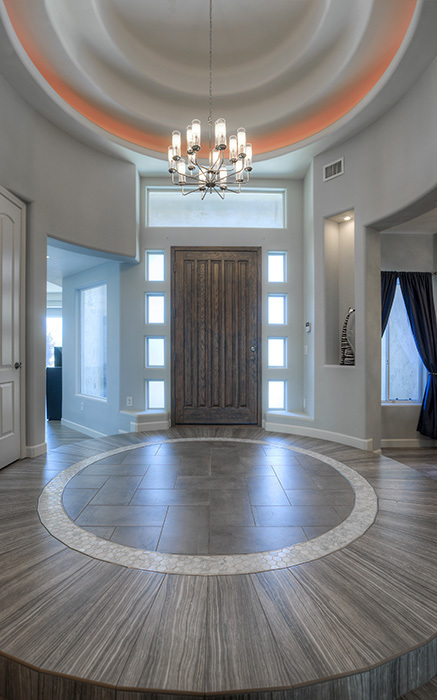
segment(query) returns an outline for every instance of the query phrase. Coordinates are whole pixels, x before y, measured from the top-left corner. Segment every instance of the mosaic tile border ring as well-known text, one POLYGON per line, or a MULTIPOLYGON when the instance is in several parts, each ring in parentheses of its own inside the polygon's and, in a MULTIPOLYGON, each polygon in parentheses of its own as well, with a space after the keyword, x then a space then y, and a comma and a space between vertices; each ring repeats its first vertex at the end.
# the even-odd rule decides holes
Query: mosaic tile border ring
POLYGON ((291 567, 318 559, 345 547, 365 533, 374 522, 378 511, 378 501, 375 491, 365 478, 352 468, 332 458, 316 452, 295 446, 254 439, 205 437, 151 440, 114 449, 83 459, 64 470, 47 484, 41 493, 38 503, 38 514, 43 525, 53 536, 72 549, 97 559, 129 568, 172 574, 195 575, 225 575, 257 573, 291 567), (163 553, 134 548, 105 540, 77 526, 69 517, 63 508, 62 497, 65 486, 81 470, 107 457, 147 446, 190 441, 234 442, 249 443, 284 449, 314 458, 329 465, 341 474, 350 483, 355 495, 355 504, 349 516, 339 525, 314 539, 272 551, 247 554, 217 555, 187 555, 163 553))

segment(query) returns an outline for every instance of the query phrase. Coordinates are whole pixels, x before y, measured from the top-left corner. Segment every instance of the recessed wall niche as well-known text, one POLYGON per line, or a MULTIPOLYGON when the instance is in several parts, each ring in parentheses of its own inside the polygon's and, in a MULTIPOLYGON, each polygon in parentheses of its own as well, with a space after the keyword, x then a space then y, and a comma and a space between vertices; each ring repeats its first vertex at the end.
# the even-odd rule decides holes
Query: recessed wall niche
MULTIPOLYGON (((325 318, 326 338, 325 346, 326 350, 325 359, 325 364, 338 365, 341 361, 341 342, 342 330, 347 316, 350 309, 355 309, 355 271, 354 248, 355 229, 354 222, 354 210, 349 210, 324 220, 324 260, 325 282, 325 318)), ((349 338, 353 344, 353 339, 349 338)))

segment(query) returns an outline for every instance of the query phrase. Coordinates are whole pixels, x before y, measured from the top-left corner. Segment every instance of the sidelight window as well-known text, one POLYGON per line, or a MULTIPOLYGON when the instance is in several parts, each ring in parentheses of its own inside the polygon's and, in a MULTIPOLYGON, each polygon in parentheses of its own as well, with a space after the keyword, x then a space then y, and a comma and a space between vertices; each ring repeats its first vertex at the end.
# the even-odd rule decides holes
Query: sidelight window
POLYGON ((146 293, 146 323, 153 324, 163 324, 165 319, 165 298, 164 294, 152 293, 146 293))
POLYGON ((146 403, 147 409, 151 410, 155 410, 164 409, 165 405, 165 385, 164 380, 146 380, 146 403))
POLYGON ((284 283, 286 280, 286 252, 272 251, 268 253, 267 260, 267 281, 270 283, 284 283))
POLYGON ((286 367, 286 337, 276 337, 278 338, 269 337, 267 343, 268 341, 268 367, 277 368, 282 368, 286 367))
POLYGON ((285 389, 286 391, 286 384, 285 380, 269 380, 268 383, 268 410, 285 410, 286 404, 285 389))
POLYGON ((147 336, 146 339, 146 367, 150 368, 157 367, 164 367, 165 363, 165 337, 147 336))
POLYGON ((164 281, 165 277, 164 256, 164 251, 146 251, 146 279, 149 281, 155 281, 159 282, 164 281))
POLYGON ((269 294, 268 297, 268 313, 267 311, 268 324, 272 325, 276 324, 278 325, 282 325, 286 324, 286 294, 269 294))

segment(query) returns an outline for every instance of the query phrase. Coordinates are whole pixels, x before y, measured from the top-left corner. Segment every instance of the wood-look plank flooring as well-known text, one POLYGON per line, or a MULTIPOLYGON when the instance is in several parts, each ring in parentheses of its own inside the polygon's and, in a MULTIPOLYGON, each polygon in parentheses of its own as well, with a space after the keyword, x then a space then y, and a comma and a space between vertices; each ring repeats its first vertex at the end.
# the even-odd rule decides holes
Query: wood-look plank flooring
POLYGON ((62 424, 61 420, 53 420, 49 421, 46 421, 46 440, 48 451, 53 450, 64 445, 70 445, 76 442, 81 442, 86 439, 86 435, 70 428, 62 424))
POLYGON ((0 700, 171 700, 177 697, 234 697, 248 694, 255 700, 426 700, 437 697, 436 679, 424 685, 436 672, 437 552, 436 527, 437 481, 389 458, 318 440, 265 433, 258 429, 199 428, 173 429, 167 433, 112 436, 108 438, 79 440, 70 446, 59 437, 59 446, 48 455, 20 462, 0 471, 0 700), (149 439, 187 436, 246 437, 299 446, 334 457, 356 469, 372 483, 381 501, 376 522, 363 536, 344 549, 319 560, 287 569, 251 575, 209 577, 169 575, 126 569, 74 552, 52 537, 40 523, 35 507, 41 489, 52 477, 82 457, 149 439))
POLYGON ((437 675, 431 681, 420 688, 412 691, 403 696, 400 700, 435 700, 437 697, 437 675))

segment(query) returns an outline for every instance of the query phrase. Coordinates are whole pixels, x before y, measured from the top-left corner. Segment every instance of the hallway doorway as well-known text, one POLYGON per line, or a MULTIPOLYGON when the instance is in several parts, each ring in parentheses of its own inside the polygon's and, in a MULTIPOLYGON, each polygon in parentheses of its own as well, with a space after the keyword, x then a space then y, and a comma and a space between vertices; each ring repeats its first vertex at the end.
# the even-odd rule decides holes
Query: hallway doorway
POLYGON ((203 247, 199 248, 173 247, 172 255, 172 424, 233 424, 260 425, 261 344, 261 247, 203 247))

